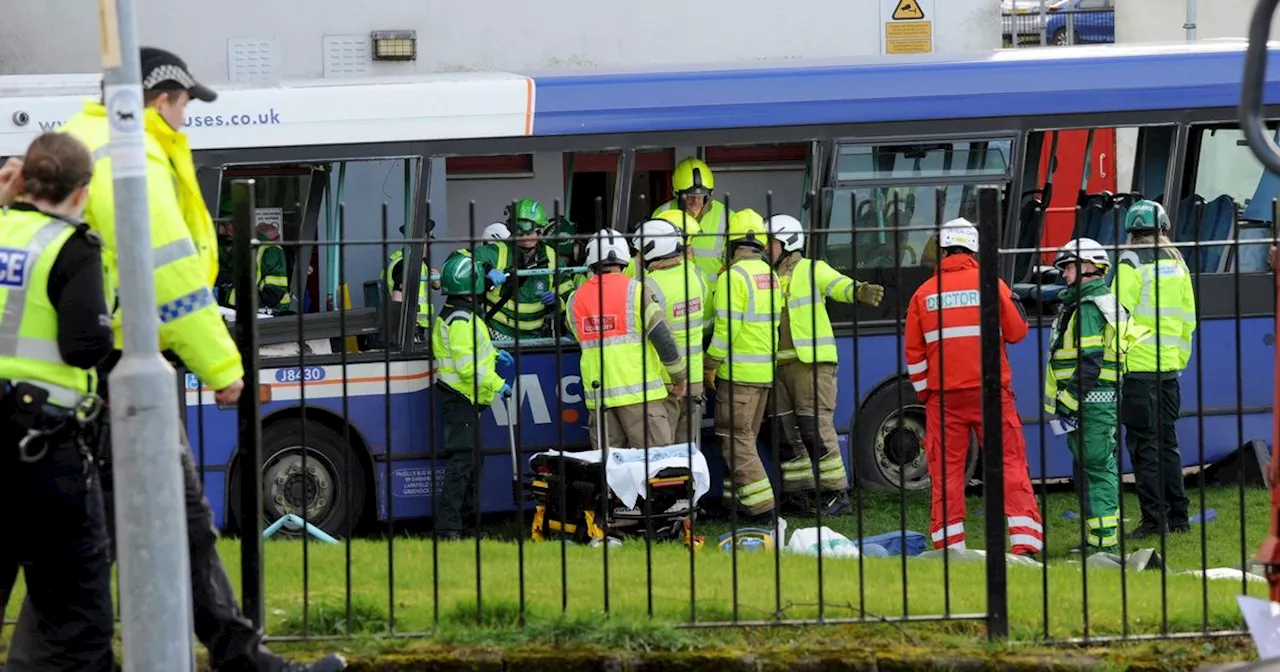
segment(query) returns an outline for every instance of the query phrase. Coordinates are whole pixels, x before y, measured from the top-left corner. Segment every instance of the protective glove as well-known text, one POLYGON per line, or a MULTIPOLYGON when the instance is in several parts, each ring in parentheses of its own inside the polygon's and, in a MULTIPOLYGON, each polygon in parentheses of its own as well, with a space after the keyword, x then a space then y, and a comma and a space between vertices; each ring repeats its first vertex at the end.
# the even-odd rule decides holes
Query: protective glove
POLYGON ((552 290, 546 290, 538 294, 539 299, 543 305, 550 306, 556 302, 557 296, 552 290))
POLYGON ((512 355, 506 351, 498 348, 497 353, 497 365, 504 367, 511 367, 514 363, 514 359, 512 355))
POLYGON ((502 387, 499 392, 499 397, 505 399, 509 397, 512 393, 512 389, 509 383, 504 382, 502 387))
POLYGON ((497 286, 502 285, 507 279, 506 274, 496 269, 492 269, 485 274, 487 278, 493 285, 497 286))
POLYGON ((716 369, 706 369, 704 372, 704 384, 707 389, 715 390, 716 376, 716 369))
POLYGON ((861 283, 858 287, 856 293, 856 297, 859 302, 875 307, 880 304, 884 296, 884 286, 868 283, 861 283))

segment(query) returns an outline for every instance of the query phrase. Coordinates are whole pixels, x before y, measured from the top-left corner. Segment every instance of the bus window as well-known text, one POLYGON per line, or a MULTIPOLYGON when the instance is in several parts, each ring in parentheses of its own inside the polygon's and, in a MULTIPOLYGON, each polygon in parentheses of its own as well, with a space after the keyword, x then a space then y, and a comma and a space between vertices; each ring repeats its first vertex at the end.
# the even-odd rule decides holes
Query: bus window
POLYGON ((787 143, 783 144, 709 146, 704 148, 704 157, 716 180, 715 196, 722 198, 728 193, 731 207, 734 211, 749 208, 767 217, 771 214, 789 214, 799 218, 803 203, 804 174, 809 148, 808 143, 787 143))
MULTIPOLYGON (((1280 196, 1280 178, 1265 171, 1246 144, 1241 131, 1234 124, 1193 126, 1189 139, 1186 196, 1178 208, 1174 240, 1204 242, 1233 240, 1238 233, 1240 241, 1272 239, 1272 200, 1280 196)), ((1258 273, 1268 271, 1267 254, 1268 244, 1240 244, 1237 252, 1232 245, 1205 245, 1182 250, 1190 269, 1205 274, 1234 272, 1237 265, 1242 273, 1258 273)), ((1273 136, 1279 124, 1273 122, 1268 125, 1273 136)))
POLYGON ((1043 252, 1016 254, 1011 278, 1016 282, 1030 281, 1038 260, 1040 266, 1051 263, 1055 250, 1070 239, 1077 237, 1093 237, 1105 246, 1124 243, 1123 223, 1125 214, 1134 201, 1144 198, 1163 202, 1175 126, 1137 127, 1051 130, 1029 132, 1026 159, 1021 169, 1023 184, 1018 203, 1016 233, 1010 243, 1020 249, 1040 248, 1043 252))
POLYGON ((821 254, 836 270, 861 280, 885 285, 887 295, 879 308, 827 302, 833 322, 849 323, 856 318, 860 321, 895 320, 904 316, 908 299, 933 270, 932 252, 927 250, 930 238, 944 222, 960 217, 977 221, 977 194, 981 187, 992 186, 1007 190, 1011 140, 899 146, 841 146, 837 152, 834 177, 837 186, 823 190, 823 206, 826 222, 821 254))

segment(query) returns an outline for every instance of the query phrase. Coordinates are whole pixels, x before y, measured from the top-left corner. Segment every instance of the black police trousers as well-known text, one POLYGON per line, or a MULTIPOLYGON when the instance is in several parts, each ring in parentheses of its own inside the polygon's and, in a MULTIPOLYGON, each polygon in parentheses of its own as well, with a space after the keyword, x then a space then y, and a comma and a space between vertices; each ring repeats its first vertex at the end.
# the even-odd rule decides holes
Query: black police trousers
POLYGON ((475 523, 477 483, 479 479, 479 463, 483 458, 476 448, 476 434, 481 408, 474 405, 463 395, 440 384, 435 395, 439 417, 443 418, 444 451, 446 455, 445 476, 440 500, 437 504, 435 526, 439 533, 462 533, 467 522, 475 523))
POLYGON ((1181 458, 1176 429, 1181 403, 1179 380, 1176 373, 1162 373, 1129 372, 1125 374, 1122 388, 1121 419, 1125 429, 1125 439, 1132 461, 1143 523, 1155 526, 1181 527, 1188 524, 1189 500, 1185 492, 1181 458))
POLYGON ((17 435, 10 431, 0 443, 0 511, 8 512, 0 520, 0 614, 7 604, 20 567, 24 572, 27 596, 7 653, 7 672, 59 671, 108 672, 117 669, 112 650, 114 621, 109 550, 101 483, 92 467, 88 471, 71 427, 49 436, 46 455, 34 462, 24 462, 18 458, 17 435))

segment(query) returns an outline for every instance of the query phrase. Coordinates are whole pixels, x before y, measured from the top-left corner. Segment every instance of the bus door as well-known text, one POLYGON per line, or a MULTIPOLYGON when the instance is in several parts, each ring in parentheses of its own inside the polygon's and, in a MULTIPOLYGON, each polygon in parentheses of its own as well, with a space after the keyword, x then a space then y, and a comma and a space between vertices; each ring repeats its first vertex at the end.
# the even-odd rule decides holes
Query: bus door
POLYGON ((564 157, 564 197, 562 205, 581 236, 611 225, 624 233, 649 216, 652 211, 671 197, 670 182, 674 161, 674 148, 641 148, 633 151, 630 160, 623 151, 585 152, 565 152, 564 157))

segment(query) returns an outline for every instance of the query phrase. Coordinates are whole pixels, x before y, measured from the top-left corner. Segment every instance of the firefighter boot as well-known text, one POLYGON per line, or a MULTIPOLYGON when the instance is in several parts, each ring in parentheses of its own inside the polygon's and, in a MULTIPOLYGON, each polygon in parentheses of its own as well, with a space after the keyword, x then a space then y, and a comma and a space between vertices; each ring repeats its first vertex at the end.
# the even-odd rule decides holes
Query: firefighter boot
POLYGON ((853 507, 847 490, 840 490, 836 491, 830 491, 822 493, 820 500, 824 517, 833 517, 847 515, 853 512, 853 507))

